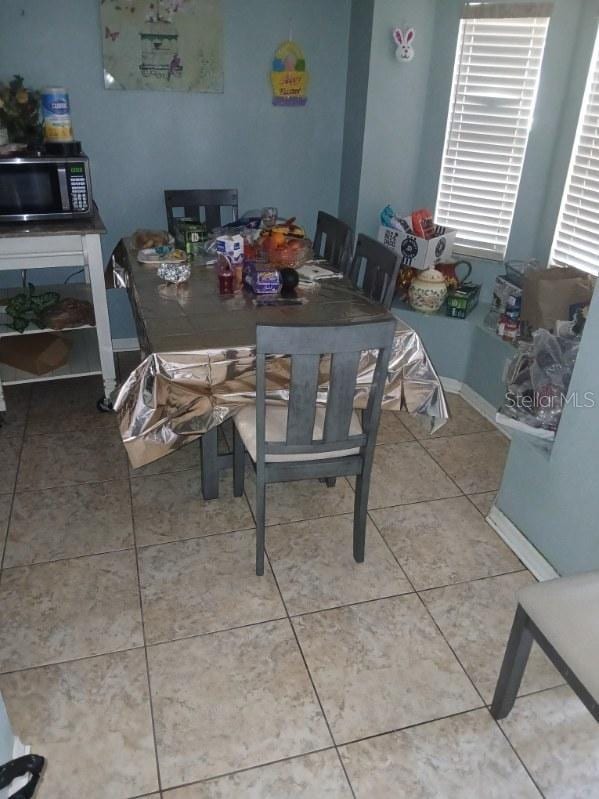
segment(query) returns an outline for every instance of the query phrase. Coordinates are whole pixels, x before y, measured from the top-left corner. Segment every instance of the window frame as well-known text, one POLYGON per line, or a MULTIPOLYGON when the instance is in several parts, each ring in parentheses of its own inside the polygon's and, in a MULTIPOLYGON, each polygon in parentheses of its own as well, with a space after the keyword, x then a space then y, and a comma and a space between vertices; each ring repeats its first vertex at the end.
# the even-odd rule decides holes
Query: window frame
MULTIPOLYGON (((552 241, 548 263, 550 267, 557 267, 564 268, 573 267, 586 274, 599 276, 599 248, 597 255, 597 264, 595 268, 568 263, 563 259, 557 260, 555 256, 558 245, 560 226, 565 209, 567 205, 571 189, 571 182, 576 166, 578 151, 580 146, 591 97, 595 94, 597 103, 599 103, 599 89, 593 93, 593 84, 597 83, 599 88, 599 22, 598 20, 596 34, 586 79, 583 97, 579 112, 575 134, 570 155, 568 169, 564 183, 559 209, 555 224, 555 232, 552 241)), ((597 137, 598 141, 596 163, 599 172, 599 121, 597 122, 598 133, 597 137)))
MULTIPOLYGON (((457 96, 460 86, 460 72, 468 66, 464 62, 464 39, 467 34, 466 27, 469 22, 488 21, 493 24, 498 24, 503 21, 534 20, 535 25, 545 19, 543 40, 534 83, 526 131, 526 135, 519 163, 519 170, 515 182, 510 218, 505 242, 499 249, 485 248, 480 241, 456 241, 453 248, 456 254, 465 255, 491 261, 503 261, 506 256, 513 225, 526 158, 538 97, 548 32, 553 3, 502 4, 498 3, 466 3, 461 18, 453 65, 452 84, 447 112, 440 171, 435 204, 435 218, 440 224, 460 230, 459 222, 454 223, 450 217, 442 214, 438 209, 452 189, 445 188, 452 183, 444 179, 447 162, 459 159, 459 148, 454 156, 449 155, 453 143, 458 141, 457 137, 452 139, 452 130, 456 113, 457 96)), ((523 86, 527 79, 525 73, 518 76, 523 86)), ((503 177, 507 188, 509 178, 509 172, 503 177)), ((514 133, 512 140, 512 147, 519 139, 514 133)), ((517 126, 517 114, 514 114, 514 130, 517 126)), ((474 200, 470 204, 475 212, 477 205, 474 200)), ((504 187, 502 203, 508 194, 504 187)), ((464 213, 468 215, 467 204, 463 203, 466 207, 464 213)), ((479 223, 475 217, 473 226, 479 223)), ((485 198, 481 196, 481 202, 485 202, 485 198)), ((535 35, 531 29, 531 38, 535 35)))

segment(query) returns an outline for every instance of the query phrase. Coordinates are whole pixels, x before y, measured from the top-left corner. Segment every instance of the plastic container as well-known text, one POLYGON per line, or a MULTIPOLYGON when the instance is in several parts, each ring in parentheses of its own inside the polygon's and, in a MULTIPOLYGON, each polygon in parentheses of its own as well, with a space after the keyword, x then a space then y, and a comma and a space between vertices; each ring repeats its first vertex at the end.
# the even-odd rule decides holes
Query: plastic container
POLYGON ((50 87, 42 90, 41 97, 41 106, 43 118, 43 132, 45 141, 52 142, 73 142, 73 134, 68 93, 64 87, 50 87))

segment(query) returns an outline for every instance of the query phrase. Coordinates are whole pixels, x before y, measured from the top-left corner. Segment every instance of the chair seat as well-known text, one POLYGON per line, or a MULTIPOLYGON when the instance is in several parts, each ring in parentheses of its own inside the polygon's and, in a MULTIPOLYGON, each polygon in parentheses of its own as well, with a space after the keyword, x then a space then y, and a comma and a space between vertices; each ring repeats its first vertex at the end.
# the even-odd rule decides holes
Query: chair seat
MULTIPOLYGON (((256 462, 256 405, 245 405, 234 418, 234 422, 246 448, 252 459, 256 462)), ((287 408, 282 406, 266 406, 266 441, 272 443, 286 441, 287 415, 287 408)), ((332 451, 291 455, 271 454, 265 456, 265 462, 286 462, 311 461, 353 455, 360 453, 360 447, 337 451, 332 451)), ((313 434, 314 440, 322 440, 326 408, 318 406, 316 410, 313 434)), ((357 413, 353 412, 350 427, 350 435, 359 435, 363 432, 357 413)))
POLYGON ((595 700, 599 699, 599 571, 538 583, 525 588, 519 592, 518 599, 524 610, 595 700))

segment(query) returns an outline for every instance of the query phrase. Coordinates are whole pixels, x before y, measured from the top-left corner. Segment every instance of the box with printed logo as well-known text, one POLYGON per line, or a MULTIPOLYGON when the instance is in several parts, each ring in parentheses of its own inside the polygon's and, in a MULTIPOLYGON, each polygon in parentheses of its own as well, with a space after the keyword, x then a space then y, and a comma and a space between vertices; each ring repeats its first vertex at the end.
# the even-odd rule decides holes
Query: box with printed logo
POLYGON ((435 229, 436 235, 429 239, 418 237, 411 231, 409 218, 403 220, 406 229, 397 229, 384 226, 379 226, 378 240, 397 253, 402 258, 402 265, 409 266, 421 270, 434 267, 434 265, 450 258, 457 233, 455 229, 437 225, 435 229))

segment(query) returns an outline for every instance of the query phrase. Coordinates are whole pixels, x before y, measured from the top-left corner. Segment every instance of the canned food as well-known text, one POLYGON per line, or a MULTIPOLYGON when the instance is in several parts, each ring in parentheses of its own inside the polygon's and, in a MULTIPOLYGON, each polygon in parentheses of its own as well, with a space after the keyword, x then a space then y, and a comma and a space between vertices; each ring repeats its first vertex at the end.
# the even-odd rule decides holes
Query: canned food
POLYGON ((41 97, 41 104, 43 119, 44 140, 54 142, 73 142, 73 134, 68 93, 64 87, 52 87, 42 90, 41 97))
POLYGON ((201 254, 205 242, 207 238, 207 229, 205 224, 188 222, 183 226, 184 241, 185 249, 189 257, 192 257, 201 254))

